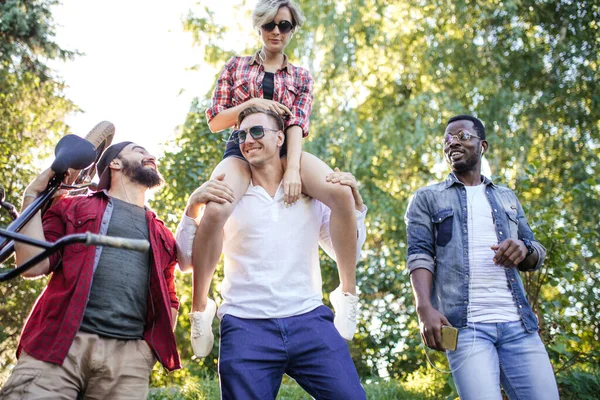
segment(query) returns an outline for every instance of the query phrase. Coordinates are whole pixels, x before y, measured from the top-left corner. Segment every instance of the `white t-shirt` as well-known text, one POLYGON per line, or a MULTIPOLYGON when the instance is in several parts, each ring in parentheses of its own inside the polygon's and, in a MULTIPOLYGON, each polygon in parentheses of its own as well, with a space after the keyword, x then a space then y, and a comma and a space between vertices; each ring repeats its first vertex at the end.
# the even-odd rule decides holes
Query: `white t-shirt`
POLYGON ((516 321, 520 320, 516 304, 511 292, 504 267, 494 264, 493 260, 494 252, 490 247, 498 243, 491 207, 485 193, 485 185, 481 184, 477 186, 465 186, 466 190, 468 207, 468 231, 470 274, 470 300, 468 316, 468 322, 491 323, 516 321))
MULTIPOLYGON (((223 301, 218 310, 219 319, 228 314, 242 318, 280 318, 298 315, 311 311, 322 304, 322 283, 318 249, 319 245, 335 260, 329 229, 330 210, 323 203, 304 195, 291 207, 286 207, 283 200, 283 188, 281 183, 273 199, 261 186, 255 186, 251 183, 246 193, 236 206, 224 227, 224 278, 220 289, 223 301)), ((198 222, 184 215, 177 231, 177 240, 183 264, 190 264, 193 240, 198 222)), ((364 221, 367 210, 365 206, 361 212, 357 212, 358 237, 357 250, 357 262, 366 237, 364 221)))

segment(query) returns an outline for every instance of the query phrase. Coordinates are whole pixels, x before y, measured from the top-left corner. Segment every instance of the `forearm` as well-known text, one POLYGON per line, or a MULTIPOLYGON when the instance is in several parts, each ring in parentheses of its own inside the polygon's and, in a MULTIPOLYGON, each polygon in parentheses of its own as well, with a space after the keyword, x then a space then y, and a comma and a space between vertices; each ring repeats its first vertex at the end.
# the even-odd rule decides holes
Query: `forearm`
POLYGON ((432 307, 430 298, 431 294, 431 289, 433 280, 433 276, 431 272, 424 268, 420 268, 413 271, 410 276, 414 294, 415 300, 415 305, 419 313, 419 310, 432 307))
POLYGON ((539 256, 537 249, 535 251, 524 259, 518 266, 519 269, 525 271, 534 270, 537 264, 538 264, 539 256))
MULTIPOLYGON (((45 239, 41 215, 41 212, 37 212, 23 228, 18 232, 31 238, 44 241, 45 239)), ((43 252, 43 249, 38 247, 22 244, 15 240, 15 251, 16 265, 19 266, 39 254, 43 252)), ((23 273, 23 276, 28 277, 34 277, 46 274, 49 270, 49 263, 48 259, 44 259, 34 267, 23 273)), ((26 209, 32 202, 32 197, 24 197, 22 208, 22 210, 26 209)))
POLYGON ((239 114, 242 111, 246 108, 252 105, 251 99, 249 101, 227 109, 223 110, 216 115, 214 117, 209 123, 209 127, 212 132, 218 132, 227 129, 236 125, 239 114))
POLYGON ((171 317, 172 329, 174 332, 176 325, 177 321, 178 311, 176 308, 171 308, 171 317))
POLYGON ((286 130, 287 152, 287 168, 299 168, 302 151, 302 130, 300 126, 296 125, 290 127, 286 130))

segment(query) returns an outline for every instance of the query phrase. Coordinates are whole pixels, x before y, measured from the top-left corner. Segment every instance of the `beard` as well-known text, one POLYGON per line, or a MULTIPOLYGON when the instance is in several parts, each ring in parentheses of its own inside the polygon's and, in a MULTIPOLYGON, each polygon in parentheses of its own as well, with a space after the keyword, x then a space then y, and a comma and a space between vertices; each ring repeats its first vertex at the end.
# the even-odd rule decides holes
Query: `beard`
POLYGON ((480 154, 482 149, 481 144, 476 151, 472 154, 470 158, 466 159, 462 159, 454 163, 448 155, 446 158, 447 162, 453 171, 459 173, 464 173, 479 169, 477 167, 481 160, 480 154))
POLYGON ((479 162, 479 158, 475 156, 472 157, 466 160, 462 160, 458 162, 453 164, 451 162, 451 166, 454 170, 456 172, 462 173, 471 171, 475 169, 476 169, 477 163, 479 162))
POLYGON ((164 180, 160 173, 153 169, 144 167, 143 162, 133 164, 135 163, 129 161, 125 159, 121 159, 123 166, 123 174, 129 178, 134 182, 138 184, 142 185, 150 189, 158 187, 164 184, 164 180))

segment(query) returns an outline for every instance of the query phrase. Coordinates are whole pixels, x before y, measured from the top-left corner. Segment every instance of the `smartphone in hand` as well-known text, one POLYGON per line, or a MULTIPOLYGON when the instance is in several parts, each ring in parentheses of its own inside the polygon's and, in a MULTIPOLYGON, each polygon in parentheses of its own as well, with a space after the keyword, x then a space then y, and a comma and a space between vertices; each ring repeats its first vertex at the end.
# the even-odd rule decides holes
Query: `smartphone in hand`
POLYGON ((442 347, 447 350, 455 351, 457 347, 458 335, 458 329, 448 325, 444 325, 441 329, 442 343, 442 347))

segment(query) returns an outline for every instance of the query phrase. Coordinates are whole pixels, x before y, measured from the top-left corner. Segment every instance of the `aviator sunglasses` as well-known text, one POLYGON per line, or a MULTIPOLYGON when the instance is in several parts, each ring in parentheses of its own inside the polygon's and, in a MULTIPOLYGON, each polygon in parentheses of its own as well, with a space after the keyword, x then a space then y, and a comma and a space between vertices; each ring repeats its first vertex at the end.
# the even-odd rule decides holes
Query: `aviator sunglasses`
POLYGON ((447 134, 444 135, 443 139, 444 145, 450 145, 452 142, 454 138, 456 138, 461 142, 467 142, 473 137, 478 139, 481 140, 481 138, 477 135, 465 130, 460 130, 457 135, 447 134))
POLYGON ((274 131, 276 132, 280 130, 274 129, 266 128, 260 125, 256 125, 258 126, 253 126, 247 129, 239 129, 232 132, 232 138, 235 144, 241 144, 245 142, 247 137, 248 132, 252 137, 254 139, 260 139, 264 137, 266 131, 274 131))
POLYGON ((274 20, 266 24, 262 25, 262 29, 266 31, 270 32, 274 30, 276 26, 278 27, 281 34, 286 34, 290 32, 294 27, 292 23, 286 20, 283 20, 276 24, 274 20))

